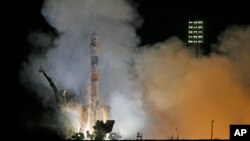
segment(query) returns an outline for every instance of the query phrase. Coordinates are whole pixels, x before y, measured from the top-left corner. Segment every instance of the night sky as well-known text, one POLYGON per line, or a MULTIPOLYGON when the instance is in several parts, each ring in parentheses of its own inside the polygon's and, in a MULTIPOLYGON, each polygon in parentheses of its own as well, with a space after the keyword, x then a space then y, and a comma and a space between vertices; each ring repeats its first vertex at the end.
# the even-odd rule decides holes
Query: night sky
MULTIPOLYGON (((5 131, 9 133, 12 132, 19 132, 16 134, 24 136, 33 135, 42 137, 48 135, 53 135, 53 132, 38 126, 37 128, 31 130, 31 129, 24 128, 23 123, 30 120, 39 122, 39 117, 46 111, 50 109, 44 109, 36 94, 21 86, 19 82, 19 75, 18 73, 21 67, 21 63, 27 61, 28 55, 31 50, 31 46, 28 42, 28 35, 34 31, 41 31, 50 33, 56 35, 56 31, 47 24, 41 13, 42 0, 36 0, 31 2, 23 1, 8 1, 3 3, 2 22, 3 23, 2 30, 3 40, 1 50, 1 95, 3 96, 0 101, 4 102, 4 111, 3 115, 9 123, 5 131)), ((217 42, 217 36, 229 26, 234 25, 245 25, 250 24, 249 5, 244 2, 230 2, 222 3, 207 1, 205 2, 201 1, 185 3, 185 4, 180 1, 173 1, 169 2, 165 1, 159 1, 137 0, 132 3, 137 6, 137 10, 143 19, 143 25, 136 31, 141 40, 140 46, 148 44, 152 44, 163 41, 172 36, 176 36, 186 42, 187 30, 187 21, 190 19, 200 19, 205 21, 205 39, 206 45, 217 42)), ((1 124, 5 124, 4 120, 1 124)))

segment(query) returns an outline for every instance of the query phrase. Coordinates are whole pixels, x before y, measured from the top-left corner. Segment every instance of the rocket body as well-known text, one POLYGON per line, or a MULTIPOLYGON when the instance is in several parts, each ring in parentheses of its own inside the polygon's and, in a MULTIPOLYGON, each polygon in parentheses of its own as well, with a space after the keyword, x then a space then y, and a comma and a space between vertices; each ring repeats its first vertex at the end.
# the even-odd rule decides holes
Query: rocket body
POLYGON ((97 119, 99 103, 99 89, 98 84, 99 80, 98 67, 99 49, 99 46, 98 35, 94 32, 91 37, 90 51, 91 59, 91 84, 90 99, 91 123, 94 124, 97 119))
POLYGON ((99 77, 98 66, 99 50, 99 42, 98 35, 95 33, 93 33, 91 37, 90 51, 91 57, 91 94, 90 98, 91 96, 91 101, 90 101, 93 106, 98 106, 99 104, 99 89, 98 85, 99 77))
POLYGON ((99 50, 99 38, 97 34, 97 33, 94 32, 91 36, 90 51, 91 62, 90 85, 89 98, 89 102, 87 105, 83 106, 83 125, 82 129, 84 129, 84 131, 88 131, 93 132, 93 127, 95 124, 97 120, 102 120, 105 122, 109 117, 109 106, 100 105, 99 102, 99 74, 98 70, 99 50))

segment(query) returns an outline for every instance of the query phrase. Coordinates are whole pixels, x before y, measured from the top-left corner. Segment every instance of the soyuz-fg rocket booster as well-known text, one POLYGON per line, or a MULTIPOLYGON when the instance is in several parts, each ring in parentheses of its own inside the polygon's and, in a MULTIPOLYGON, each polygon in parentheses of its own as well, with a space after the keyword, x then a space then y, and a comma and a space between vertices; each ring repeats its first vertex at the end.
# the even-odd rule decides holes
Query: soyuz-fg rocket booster
POLYGON ((91 57, 91 88, 90 99, 90 103, 92 114, 92 120, 96 121, 97 119, 97 115, 99 104, 99 96, 98 81, 99 77, 98 70, 98 63, 99 49, 98 36, 96 32, 93 32, 92 36, 91 37, 90 51, 91 57))
POLYGON ((90 85, 89 102, 87 105, 83 106, 83 115, 82 128, 84 131, 88 131, 92 132, 93 131, 93 127, 98 119, 99 120, 105 121, 108 120, 109 116, 109 106, 101 105, 99 102, 99 85, 98 87, 99 80, 98 67, 99 47, 99 38, 96 32, 93 32, 91 36, 90 50, 91 62, 91 70, 90 77, 91 81, 90 85))

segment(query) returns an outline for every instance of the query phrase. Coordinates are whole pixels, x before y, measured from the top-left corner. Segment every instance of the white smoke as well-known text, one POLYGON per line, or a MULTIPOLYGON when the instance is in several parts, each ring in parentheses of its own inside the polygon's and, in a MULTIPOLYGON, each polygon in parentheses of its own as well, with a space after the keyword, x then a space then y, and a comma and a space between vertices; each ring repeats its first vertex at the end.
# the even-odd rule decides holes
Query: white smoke
POLYGON ((46 50, 38 54, 36 51, 29 56, 29 63, 24 63, 21 75, 21 79, 24 84, 34 90, 44 99, 52 98, 53 93, 49 90, 45 91, 42 88, 50 89, 47 80, 37 72, 39 65, 43 67, 60 89, 69 89, 71 93, 79 96, 83 94, 86 99, 86 93, 82 92, 87 86, 89 79, 90 67, 90 36, 94 29, 99 34, 100 42, 100 58, 99 63, 100 81, 99 85, 100 95, 100 103, 111 105, 111 119, 118 121, 117 126, 124 132, 124 137, 134 137, 135 131, 139 131, 143 124, 144 111, 140 102, 138 103, 139 97, 135 95, 141 94, 135 88, 137 87, 130 77, 129 68, 134 56, 133 49, 138 45, 139 40, 135 32, 136 27, 140 26, 141 20, 136 11, 127 1, 119 0, 108 0, 104 1, 94 0, 76 0, 72 1, 64 0, 46 0, 41 11, 43 15, 51 26, 55 28, 59 35, 52 43, 46 43, 51 41, 52 38, 44 33, 35 33, 31 34, 29 39, 33 44, 35 48, 38 44, 41 50, 46 50))
POLYGON ((59 87, 69 89, 76 95, 80 96, 87 85, 89 79, 90 65, 90 57, 89 48, 91 31, 95 28, 99 35, 100 41, 100 59, 99 63, 100 79, 100 99, 102 104, 107 104, 111 106, 111 119, 116 120, 115 127, 117 126, 124 138, 135 138, 137 131, 143 131, 146 138, 161 138, 165 139, 176 134, 176 128, 179 129, 181 138, 209 138, 210 132, 210 123, 212 119, 215 120, 214 138, 228 138, 228 126, 232 123, 249 123, 249 87, 250 83, 249 68, 250 61, 249 58, 250 48, 249 44, 250 30, 249 26, 245 27, 234 27, 229 29, 219 37, 219 43, 217 47, 226 54, 222 55, 213 54, 209 57, 194 58, 192 53, 185 47, 183 42, 177 38, 168 39, 164 42, 153 45, 149 48, 145 48, 139 51, 139 55, 134 53, 134 49, 138 45, 139 40, 135 33, 135 29, 141 24, 141 20, 136 11, 127 1, 109 0, 104 1, 92 0, 76 0, 72 1, 60 0, 45 1, 42 12, 49 24, 55 28, 60 35, 52 41, 50 36, 43 33, 34 34, 29 38, 36 48, 38 43, 40 48, 45 48, 40 55, 36 52, 32 53, 29 58, 29 63, 24 63, 21 75, 21 81, 28 87, 36 91, 45 102, 52 98, 52 93, 46 80, 37 73, 39 66, 43 66, 59 87))

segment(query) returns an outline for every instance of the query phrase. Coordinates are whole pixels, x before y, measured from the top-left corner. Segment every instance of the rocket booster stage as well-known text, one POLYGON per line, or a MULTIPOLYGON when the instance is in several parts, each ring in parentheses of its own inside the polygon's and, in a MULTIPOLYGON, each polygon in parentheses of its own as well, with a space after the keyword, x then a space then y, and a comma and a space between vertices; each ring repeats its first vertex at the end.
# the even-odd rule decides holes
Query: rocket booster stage
POLYGON ((99 52, 98 37, 97 33, 94 32, 91 37, 90 51, 91 57, 91 103, 94 107, 95 106, 99 105, 99 95, 98 82, 99 78, 98 69, 98 60, 99 52))
POLYGON ((93 127, 95 124, 97 120, 101 120, 105 122, 109 117, 109 106, 100 105, 99 102, 99 85, 98 87, 99 79, 98 65, 99 51, 99 40, 98 36, 96 32, 93 32, 93 34, 91 36, 90 50, 91 62, 91 76, 90 74, 91 81, 89 97, 89 102, 87 105, 83 106, 83 120, 84 118, 83 124, 83 128, 85 131, 89 131, 91 132, 93 131, 93 127))

